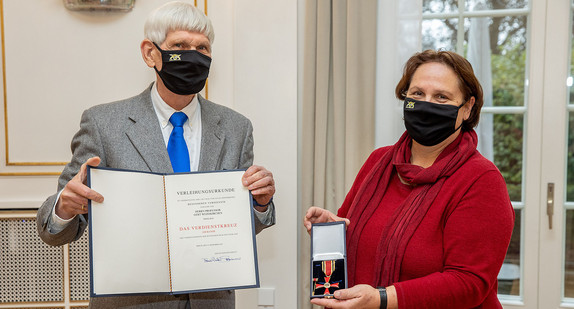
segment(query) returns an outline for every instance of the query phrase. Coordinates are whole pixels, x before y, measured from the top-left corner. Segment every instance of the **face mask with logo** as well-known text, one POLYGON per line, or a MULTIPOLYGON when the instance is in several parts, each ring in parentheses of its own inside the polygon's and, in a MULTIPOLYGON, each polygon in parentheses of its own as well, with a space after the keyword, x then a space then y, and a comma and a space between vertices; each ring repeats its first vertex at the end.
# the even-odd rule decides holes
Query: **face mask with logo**
POLYGON ((198 51, 194 50, 162 50, 155 42, 154 44, 161 53, 162 57, 162 68, 159 72, 155 66, 154 68, 167 88, 174 93, 181 95, 188 95, 195 94, 202 90, 205 85, 209 72, 211 60, 209 56, 205 55, 198 51))
POLYGON ((459 106, 447 104, 441 104, 424 101, 418 101, 407 97, 404 102, 404 121, 407 132, 417 143, 426 146, 433 146, 439 144, 459 129, 462 125, 455 127, 459 109, 467 103, 465 102, 459 106))

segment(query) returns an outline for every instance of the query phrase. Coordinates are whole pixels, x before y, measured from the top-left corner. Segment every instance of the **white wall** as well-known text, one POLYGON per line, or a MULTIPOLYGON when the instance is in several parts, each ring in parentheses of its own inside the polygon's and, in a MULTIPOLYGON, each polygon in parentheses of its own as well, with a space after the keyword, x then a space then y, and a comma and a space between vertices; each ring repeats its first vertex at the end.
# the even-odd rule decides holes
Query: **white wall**
MULTIPOLYGON (((77 131, 81 112, 90 106, 128 97, 140 93, 154 78, 153 72, 141 60, 139 45, 143 36, 143 23, 149 11, 167 1, 163 0, 136 1, 135 9, 128 13, 82 13, 66 11, 61 0, 4 0, 4 82, 1 95, 6 94, 0 119, 0 208, 35 208, 56 189, 57 174, 63 168, 62 164, 70 159, 69 143, 73 134, 77 131)), ((297 296, 297 175, 297 1, 281 0, 208 0, 196 2, 202 9, 207 2, 207 12, 214 24, 216 35, 213 47, 213 61, 208 90, 209 99, 237 110, 251 119, 254 126, 255 150, 255 164, 263 165, 273 172, 276 182, 277 225, 257 236, 261 287, 274 289, 274 306, 260 308, 295 308, 297 296)), ((237 308, 258 308, 258 289, 237 291, 237 308)))
MULTIPOLYGON (((262 165, 273 171, 278 192, 275 197, 277 208, 277 225, 261 233, 258 238, 261 284, 262 288, 275 288, 275 308, 296 308, 297 290, 297 208, 297 24, 297 1, 234 0, 233 30, 234 52, 233 65, 234 87, 232 92, 234 99, 234 108, 249 117, 254 122, 255 154, 255 164, 262 165)), ((257 308, 257 290, 244 290, 238 292, 237 308, 257 308)), ((215 49, 219 48, 220 38, 216 38, 215 49)), ((213 93, 221 93, 213 86, 213 93)), ((228 3, 228 0, 210 1, 228 3)))

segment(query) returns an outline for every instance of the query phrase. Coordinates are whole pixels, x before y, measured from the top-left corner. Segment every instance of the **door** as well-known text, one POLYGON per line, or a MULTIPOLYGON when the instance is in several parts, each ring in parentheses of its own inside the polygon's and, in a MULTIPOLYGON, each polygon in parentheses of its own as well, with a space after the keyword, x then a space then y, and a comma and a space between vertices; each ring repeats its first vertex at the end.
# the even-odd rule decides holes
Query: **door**
MULTIPOLYGON (((540 182, 538 186, 538 201, 533 195, 532 204, 539 204, 539 262, 538 308, 574 308, 574 180, 573 150, 574 100, 572 84, 572 36, 573 4, 572 0, 547 0, 546 4, 544 37, 533 36, 532 40, 544 40, 544 60, 532 65, 542 65, 543 80, 539 81, 542 85, 541 102, 532 105, 532 122, 540 122, 540 182)), ((540 16, 533 8, 533 18, 542 20, 542 6, 540 16)), ((538 143, 536 135, 532 143, 538 143)), ((532 286, 531 291, 536 291, 532 286)), ((532 77, 532 83, 536 78, 532 77)))

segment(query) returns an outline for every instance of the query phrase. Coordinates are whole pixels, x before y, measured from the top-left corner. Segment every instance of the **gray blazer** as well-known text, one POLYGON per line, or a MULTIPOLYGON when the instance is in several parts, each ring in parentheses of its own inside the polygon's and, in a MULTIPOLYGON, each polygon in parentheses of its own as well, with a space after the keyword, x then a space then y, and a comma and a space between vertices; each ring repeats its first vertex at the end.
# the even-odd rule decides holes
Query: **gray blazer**
MULTIPOLYGON (((97 156, 101 158, 100 166, 115 168, 164 173, 173 172, 157 116, 151 101, 151 86, 140 94, 131 98, 111 103, 95 106, 85 111, 81 117, 80 129, 72 139, 71 147, 73 155, 71 162, 67 164, 59 178, 58 192, 75 176, 84 162, 90 157, 97 156)), ((251 122, 244 116, 228 108, 211 102, 198 95, 201 110, 202 130, 199 171, 249 168, 253 162, 253 142, 251 122)), ((165 295, 138 296, 98 297, 90 299, 90 308, 186 308, 189 299, 192 308, 234 308, 234 294, 231 290, 175 296, 165 295)), ((37 227, 41 239, 49 245, 57 246, 69 243, 81 237, 87 225, 87 216, 76 216, 64 230, 57 234, 49 233, 50 216, 57 198, 57 193, 47 198, 38 211, 37 216, 37 227)), ((267 225, 255 219, 256 233, 275 223, 273 212, 271 223, 267 225)))

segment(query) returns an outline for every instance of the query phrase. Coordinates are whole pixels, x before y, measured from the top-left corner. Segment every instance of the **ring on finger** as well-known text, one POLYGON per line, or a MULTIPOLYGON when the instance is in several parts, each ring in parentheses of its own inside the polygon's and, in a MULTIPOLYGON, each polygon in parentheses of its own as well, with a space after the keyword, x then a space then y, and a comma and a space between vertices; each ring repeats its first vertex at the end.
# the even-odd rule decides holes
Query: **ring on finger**
POLYGON ((81 206, 82 211, 84 211, 85 207, 85 206, 83 203, 81 206))

